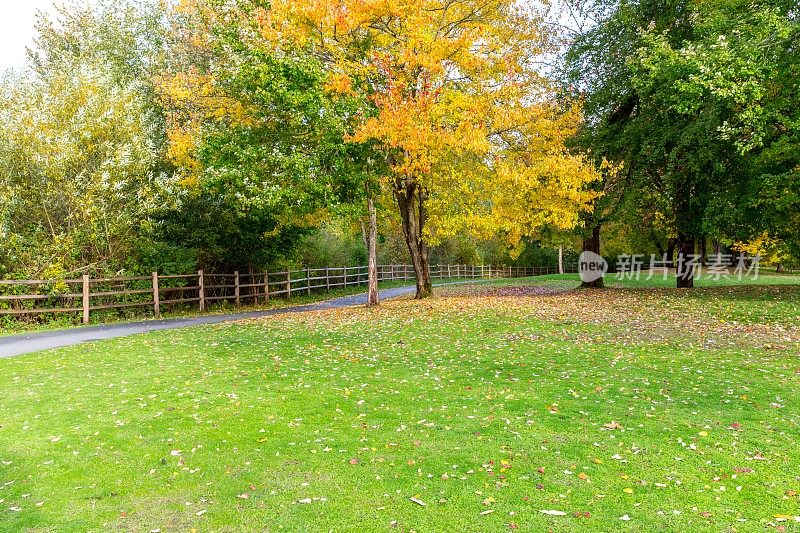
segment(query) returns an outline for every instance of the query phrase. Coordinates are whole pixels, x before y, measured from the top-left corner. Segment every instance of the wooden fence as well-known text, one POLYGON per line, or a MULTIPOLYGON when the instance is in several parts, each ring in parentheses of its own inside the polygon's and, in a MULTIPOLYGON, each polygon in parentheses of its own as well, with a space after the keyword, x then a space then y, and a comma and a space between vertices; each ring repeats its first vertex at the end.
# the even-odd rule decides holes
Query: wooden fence
MULTIPOLYGON (((215 274, 205 273, 201 270, 196 273, 179 275, 161 275, 154 271, 151 276, 91 278, 87 274, 78 279, 48 280, 0 280, 0 315, 32 316, 61 313, 81 313, 83 322, 88 324, 91 311, 131 308, 151 308, 154 316, 160 318, 162 306, 185 304, 197 305, 201 313, 213 302, 231 302, 236 305, 265 303, 275 297, 291 298, 293 294, 305 294, 367 284, 367 266, 307 269, 278 272, 215 274)), ((435 279, 522 277, 556 273, 557 269, 541 267, 504 267, 481 265, 431 265, 431 277, 435 279)), ((409 265, 378 265, 378 281, 414 280, 413 267, 409 265)))

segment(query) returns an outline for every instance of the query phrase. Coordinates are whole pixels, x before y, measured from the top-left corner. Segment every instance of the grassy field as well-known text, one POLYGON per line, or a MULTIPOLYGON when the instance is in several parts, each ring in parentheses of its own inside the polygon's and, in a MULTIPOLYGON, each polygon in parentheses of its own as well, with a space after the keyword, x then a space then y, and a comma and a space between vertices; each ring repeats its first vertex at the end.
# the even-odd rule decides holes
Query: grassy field
POLYGON ((259 531, 295 530, 328 531, 612 531, 797 531, 800 524, 800 279, 788 276, 762 277, 757 286, 719 284, 685 292, 628 282, 607 290, 574 290, 574 275, 441 289, 437 299, 420 303, 405 299, 385 303, 379 310, 347 309, 156 333, 0 360, 0 530, 259 531))

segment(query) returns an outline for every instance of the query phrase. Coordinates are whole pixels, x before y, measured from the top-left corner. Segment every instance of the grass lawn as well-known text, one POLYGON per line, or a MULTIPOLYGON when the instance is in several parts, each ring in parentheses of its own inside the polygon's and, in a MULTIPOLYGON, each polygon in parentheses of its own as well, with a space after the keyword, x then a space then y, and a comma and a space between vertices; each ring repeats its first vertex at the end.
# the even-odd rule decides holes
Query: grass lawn
POLYGON ((437 299, 420 303, 407 299, 386 302, 379 310, 347 309, 155 333, 0 360, 0 531, 36 530, 225 531, 307 530, 318 531, 613 531, 751 531, 800 530, 800 382, 800 279, 788 276, 762 277, 760 286, 715 284, 688 292, 624 282, 607 290, 574 290, 575 276, 546 277, 441 289, 437 299))

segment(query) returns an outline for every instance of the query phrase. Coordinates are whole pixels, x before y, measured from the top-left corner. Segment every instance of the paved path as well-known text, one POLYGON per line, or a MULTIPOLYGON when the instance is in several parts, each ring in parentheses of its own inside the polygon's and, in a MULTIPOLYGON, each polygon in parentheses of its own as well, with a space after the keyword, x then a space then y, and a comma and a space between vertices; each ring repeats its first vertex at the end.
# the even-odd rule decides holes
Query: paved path
MULTIPOLYGON (((154 331, 174 329, 198 325, 213 324, 230 321, 298 312, 305 312, 362 305, 366 305, 368 295, 363 294, 337 298, 317 303, 276 309, 238 313, 181 318, 177 318, 92 326, 63 330, 42 332, 0 337, 0 359, 53 348, 65 347, 87 342, 121 337, 154 331)), ((388 299, 415 293, 415 286, 408 286, 381 290, 380 299, 388 299)))

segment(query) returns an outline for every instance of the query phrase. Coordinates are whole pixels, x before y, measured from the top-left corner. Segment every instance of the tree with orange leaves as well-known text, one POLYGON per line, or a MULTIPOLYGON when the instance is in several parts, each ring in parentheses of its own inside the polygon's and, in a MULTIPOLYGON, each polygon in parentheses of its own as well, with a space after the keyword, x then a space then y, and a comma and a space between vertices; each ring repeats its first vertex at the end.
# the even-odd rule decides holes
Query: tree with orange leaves
POLYGON ((347 143, 371 145, 386 171, 380 180, 396 201, 417 280, 417 298, 432 295, 427 248, 441 238, 466 230, 478 238, 502 235, 510 247, 519 247, 523 237, 534 233, 544 225, 572 228, 595 195, 585 186, 597 178, 597 173, 582 157, 569 153, 563 143, 580 121, 580 111, 576 106, 559 104, 550 85, 537 68, 536 61, 549 51, 545 26, 536 11, 513 0, 239 0, 191 0, 195 6, 204 6, 227 31, 235 31, 248 48, 274 58, 296 57, 298 50, 320 62, 326 72, 325 89, 332 99, 352 99, 362 102, 348 118, 347 143))
POLYGON ((563 228, 573 227, 594 196, 585 186, 597 178, 597 172, 581 157, 568 153, 563 143, 580 121, 579 109, 557 104, 552 88, 536 67, 536 60, 549 51, 545 26, 536 11, 514 0, 274 0, 268 3, 248 1, 255 18, 256 38, 275 50, 299 45, 326 62, 330 71, 328 89, 339 94, 363 93, 369 97, 374 110, 362 116, 351 140, 379 142, 390 170, 385 180, 397 203, 417 279, 417 298, 431 295, 427 247, 441 238, 466 230, 480 238, 502 234, 512 248, 547 223, 563 228))

